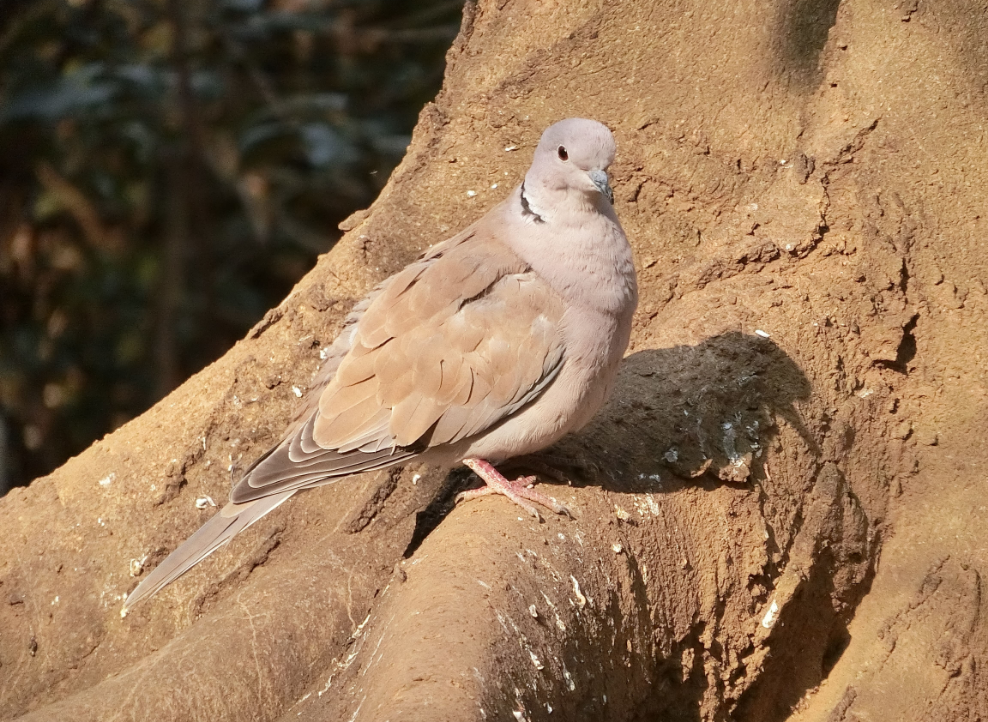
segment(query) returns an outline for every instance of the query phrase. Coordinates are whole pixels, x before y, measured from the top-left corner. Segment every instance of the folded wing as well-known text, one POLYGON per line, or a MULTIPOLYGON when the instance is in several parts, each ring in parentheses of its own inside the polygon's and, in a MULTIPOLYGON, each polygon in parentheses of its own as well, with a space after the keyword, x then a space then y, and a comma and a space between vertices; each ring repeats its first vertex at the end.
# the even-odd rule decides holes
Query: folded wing
POLYGON ((318 399, 318 406, 296 430, 249 469, 230 497, 239 503, 322 484, 350 474, 382 468, 406 461, 431 448, 482 434, 537 397, 556 378, 564 359, 560 325, 564 306, 559 296, 504 245, 467 235, 441 245, 380 286, 343 332, 348 349, 318 399))

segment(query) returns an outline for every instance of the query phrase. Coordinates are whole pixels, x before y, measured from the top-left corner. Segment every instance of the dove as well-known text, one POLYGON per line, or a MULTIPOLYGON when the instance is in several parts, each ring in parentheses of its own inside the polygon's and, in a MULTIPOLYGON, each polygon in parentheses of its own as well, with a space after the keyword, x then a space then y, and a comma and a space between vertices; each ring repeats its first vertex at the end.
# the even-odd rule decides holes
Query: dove
POLYGON ((534 477, 507 480, 494 465, 544 449, 589 422, 609 396, 629 340, 639 294, 631 249, 615 212, 607 172, 617 149, 610 129, 594 120, 569 118, 545 129, 522 183, 507 198, 462 232, 431 247, 417 260, 379 284, 351 310, 283 439, 250 465, 231 492, 230 502, 148 574, 126 599, 122 613, 170 583, 298 492, 357 474, 413 461, 443 467, 467 465, 486 485, 461 495, 460 501, 492 493, 504 495, 540 519, 534 503, 564 514, 565 507, 532 487, 534 477))

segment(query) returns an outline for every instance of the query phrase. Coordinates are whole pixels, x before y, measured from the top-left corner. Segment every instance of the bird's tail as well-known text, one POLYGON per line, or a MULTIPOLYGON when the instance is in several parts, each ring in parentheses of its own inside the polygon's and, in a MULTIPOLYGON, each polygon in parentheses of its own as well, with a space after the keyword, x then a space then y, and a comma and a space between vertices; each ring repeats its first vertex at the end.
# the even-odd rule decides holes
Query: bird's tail
POLYGON ((239 504, 229 503, 225 506, 159 564, 134 590, 124 602, 121 616, 125 616, 128 610, 141 600, 151 596, 186 572, 229 541, 236 535, 257 521, 291 497, 295 489, 239 504))

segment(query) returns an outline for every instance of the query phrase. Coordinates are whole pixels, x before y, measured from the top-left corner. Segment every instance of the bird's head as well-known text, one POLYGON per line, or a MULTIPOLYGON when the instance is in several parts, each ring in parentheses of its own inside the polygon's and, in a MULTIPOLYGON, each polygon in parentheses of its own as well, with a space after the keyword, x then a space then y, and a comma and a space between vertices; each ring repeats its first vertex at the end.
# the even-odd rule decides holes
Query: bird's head
POLYGON ((594 120, 571 118, 556 123, 545 130, 534 155, 532 166, 526 177, 526 185, 538 186, 551 191, 579 191, 589 195, 602 195, 613 205, 613 195, 606 171, 614 159, 616 147, 612 132, 604 125, 594 120))

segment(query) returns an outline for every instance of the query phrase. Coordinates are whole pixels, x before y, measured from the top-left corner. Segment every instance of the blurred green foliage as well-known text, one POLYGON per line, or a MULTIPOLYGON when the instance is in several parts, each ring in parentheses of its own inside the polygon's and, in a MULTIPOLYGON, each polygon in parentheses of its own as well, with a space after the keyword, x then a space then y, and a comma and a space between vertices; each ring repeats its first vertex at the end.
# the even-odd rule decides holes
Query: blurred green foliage
POLYGON ((337 223, 372 201, 403 154, 419 110, 440 88, 446 50, 459 28, 461 0, 0 0, 0 476, 21 484, 48 471, 145 408, 191 374, 219 356, 289 290, 338 237, 337 223))

